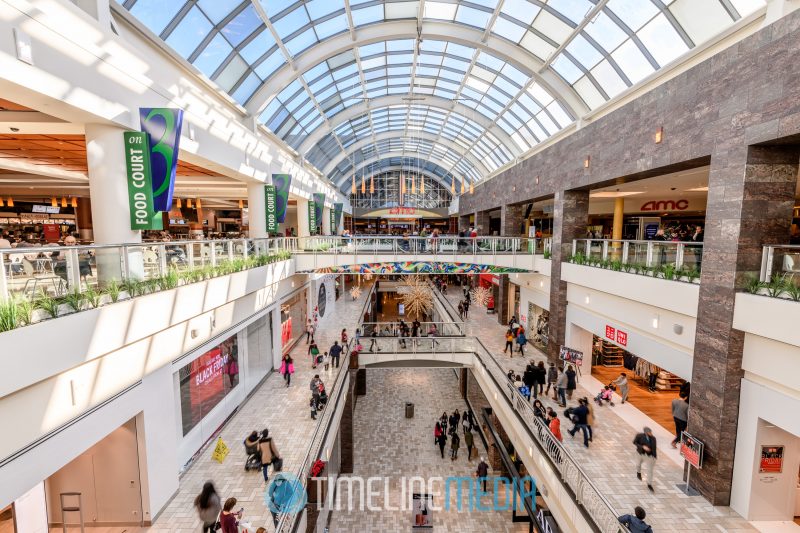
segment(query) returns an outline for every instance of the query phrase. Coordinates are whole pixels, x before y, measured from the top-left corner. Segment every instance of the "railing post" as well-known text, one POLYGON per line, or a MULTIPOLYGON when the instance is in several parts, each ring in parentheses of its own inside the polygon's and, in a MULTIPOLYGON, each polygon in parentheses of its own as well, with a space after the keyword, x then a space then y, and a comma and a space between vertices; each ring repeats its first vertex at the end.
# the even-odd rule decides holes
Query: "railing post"
POLYGON ((629 254, 629 241, 624 241, 623 243, 622 256, 622 261, 624 265, 628 262, 629 254))
POLYGON ((573 239, 572 244, 572 255, 575 256, 577 252, 577 239, 573 239))
POLYGON ((243 251, 243 255, 244 259, 247 259, 249 254, 249 248, 248 250, 249 244, 249 240, 247 239, 243 239, 242 241, 243 251))
POLYGON ((166 245, 162 243, 157 245, 158 254, 159 276, 164 276, 167 270, 166 251, 166 245))
POLYGON ((589 258, 591 254, 591 239, 587 239, 585 242, 585 254, 586 258, 589 258))
POLYGON ((189 268, 194 268, 194 246, 190 241, 186 247, 187 257, 187 259, 189 268))
POLYGON ((6 261, 6 255, 0 252, 0 301, 8 300, 9 296, 8 287, 8 278, 10 275, 10 269, 12 268, 12 264, 10 261, 6 261))
POLYGON ((653 262, 654 242, 652 241, 648 241, 647 244, 646 259, 646 263, 644 264, 648 267, 651 267, 653 262))
POLYGON ((678 242, 676 252, 676 259, 675 263, 676 269, 680 269, 683 267, 684 261, 685 244, 678 242))
POLYGON ((609 241, 607 240, 603 240, 602 243, 602 258, 605 262, 608 258, 608 245, 609 241))
POLYGON ((208 243, 209 249, 209 256, 211 261, 211 265, 215 267, 217 264, 216 252, 216 248, 213 242, 212 241, 209 245, 208 243))
POLYGON ((76 249, 67 249, 66 261, 67 269, 67 285, 68 291, 74 291, 81 292, 80 270, 78 254, 76 249))
POLYGON ((774 247, 768 246, 763 249, 762 256, 761 281, 764 282, 768 282, 772 275, 773 264, 774 258, 774 247))
POLYGON ((129 262, 129 250, 127 246, 123 246, 121 256, 121 267, 122 279, 126 280, 130 278, 129 262))
POLYGON ((227 251, 228 259, 229 261, 233 261, 234 257, 234 241, 229 241, 226 243, 227 247, 227 251))

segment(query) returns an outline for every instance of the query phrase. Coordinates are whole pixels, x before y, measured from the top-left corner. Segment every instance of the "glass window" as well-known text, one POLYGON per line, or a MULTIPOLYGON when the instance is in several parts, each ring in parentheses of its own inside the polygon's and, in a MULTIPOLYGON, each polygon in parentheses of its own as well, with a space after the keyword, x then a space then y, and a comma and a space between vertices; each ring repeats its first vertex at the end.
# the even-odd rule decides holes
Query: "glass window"
POLYGON ((731 24, 732 20, 719 0, 677 0, 668 7, 675 17, 691 38, 695 45, 699 45, 720 32, 731 24))
POLYGON ((238 344, 237 335, 233 335, 218 345, 210 349, 190 363, 179 370, 179 382, 183 436, 187 435, 217 405, 233 390, 238 386, 240 379, 238 344))
POLYGON ((195 6, 190 11, 181 21, 167 39, 166 43, 170 45, 179 55, 185 58, 189 57, 194 51, 200 43, 208 34, 212 28, 210 21, 203 15, 199 8, 195 6))
POLYGON ((585 30, 590 36, 608 52, 615 50, 627 37, 626 33, 610 18, 602 11, 593 21, 586 25, 585 30))
POLYGON ((224 59, 228 57, 232 49, 231 45, 218 33, 194 61, 194 65, 204 74, 210 78, 220 65, 224 59))
POLYGON ((678 57, 688 51, 688 47, 664 14, 659 14, 639 31, 637 35, 653 56, 660 65, 664 66, 678 57))
POLYGON ((642 53, 636 44, 632 39, 629 39, 624 43, 614 52, 611 55, 632 83, 636 83, 654 71, 652 66, 642 53))
MULTIPOLYGON (((577 24, 580 23, 592 8, 594 5, 587 0, 549 0, 547 5, 568 18, 577 24)), ((649 0, 640 0, 644 2, 649 0)))
POLYGON ((130 10, 130 12, 155 34, 160 34, 179 11, 183 3, 178 1, 165 3, 163 0, 138 0, 130 10))
MULTIPOLYGON (((198 4, 202 10, 214 24, 218 24, 239 6, 243 3, 242 0, 198 0, 198 4)), ((174 4, 178 4, 178 2, 171 2, 174 4)), ((164 2, 160 3, 163 7, 164 2)))
POLYGON ((253 33, 255 29, 262 25, 261 20, 255 11, 254 7, 250 5, 240 13, 223 28, 222 32, 233 46, 237 46, 246 38, 253 33))
POLYGON ((637 31, 646 23, 659 13, 658 8, 649 0, 610 0, 606 6, 627 25, 630 30, 637 31))

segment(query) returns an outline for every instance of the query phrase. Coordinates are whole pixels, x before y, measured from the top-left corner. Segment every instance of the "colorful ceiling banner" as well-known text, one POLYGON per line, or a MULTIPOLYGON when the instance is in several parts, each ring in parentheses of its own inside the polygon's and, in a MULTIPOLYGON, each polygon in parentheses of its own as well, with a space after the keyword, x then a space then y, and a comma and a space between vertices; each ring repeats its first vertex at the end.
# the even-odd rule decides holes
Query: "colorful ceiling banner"
POLYGON ((325 202, 325 193, 313 193, 313 197, 315 209, 315 213, 317 224, 322 225, 323 218, 323 214, 325 202))
POLYGON ((148 135, 154 210, 159 211, 169 211, 172 203, 179 148, 183 114, 183 110, 175 108, 140 108, 140 116, 141 130, 148 135))
POLYGON ((346 265, 317 269, 316 273, 349 274, 473 274, 489 273, 500 274, 527 272, 522 269, 467 263, 413 261, 408 262, 366 263, 367 264, 346 265))
POLYGON ((125 155, 129 198, 130 216, 130 226, 132 230, 146 230, 150 229, 159 230, 163 229, 163 219, 161 213, 154 210, 153 205, 153 196, 149 153, 148 136, 142 132, 124 132, 125 155))
POLYGON ((343 203, 334 203, 334 211, 333 209, 334 217, 334 224, 332 224, 332 229, 336 232, 340 225, 342 219, 343 209, 343 203))
POLYGON ((276 219, 279 224, 285 222, 286 214, 288 209, 289 191, 292 179, 292 176, 288 174, 272 174, 272 184, 275 188, 276 200, 276 219))
POLYGON ((271 234, 278 233, 278 224, 276 212, 276 188, 272 185, 264 185, 265 203, 266 231, 271 234))
POLYGON ((309 231, 311 235, 317 235, 317 228, 316 207, 314 201, 308 201, 308 213, 309 231))

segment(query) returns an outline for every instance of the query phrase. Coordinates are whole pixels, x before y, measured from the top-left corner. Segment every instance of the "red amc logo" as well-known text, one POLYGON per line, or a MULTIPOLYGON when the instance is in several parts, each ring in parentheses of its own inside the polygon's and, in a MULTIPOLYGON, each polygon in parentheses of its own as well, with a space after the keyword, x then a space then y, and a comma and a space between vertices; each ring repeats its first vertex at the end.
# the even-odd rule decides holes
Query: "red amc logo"
POLYGON ((658 211, 662 212, 666 211, 685 210, 689 208, 689 202, 685 199, 678 200, 652 200, 645 203, 640 207, 640 211, 658 211))

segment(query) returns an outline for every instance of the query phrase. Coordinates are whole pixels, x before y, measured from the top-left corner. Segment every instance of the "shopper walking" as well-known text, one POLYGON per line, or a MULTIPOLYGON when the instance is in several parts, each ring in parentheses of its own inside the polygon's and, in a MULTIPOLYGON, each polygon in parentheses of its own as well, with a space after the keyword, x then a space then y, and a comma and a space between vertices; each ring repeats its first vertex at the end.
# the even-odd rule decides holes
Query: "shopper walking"
POLYGON ((547 415, 546 410, 543 404, 540 400, 536 399, 533 403, 533 407, 534 415, 539 418, 543 421, 547 422, 547 415))
POLYGON ((612 384, 616 385, 619 389, 619 392, 622 399, 621 403, 625 403, 628 397, 629 389, 627 377, 626 373, 622 372, 616 380, 612 381, 612 384))
POLYGON ((295 371, 294 367, 293 360, 289 354, 285 354, 283 358, 282 363, 280 368, 280 372, 283 376, 286 383, 286 387, 289 387, 291 382, 291 376, 295 371))
POLYGON ((686 430, 688 421, 688 416, 689 402, 682 394, 679 398, 673 399, 671 406, 672 408, 672 413, 675 426, 676 437, 671 443, 672 448, 676 448, 681 439, 682 432, 686 430))
MULTIPOLYGON (((329 351, 329 354, 332 362, 336 368, 339 368, 340 358, 342 351, 342 345, 340 345, 335 340, 329 351)), ((345 332, 343 332, 343 336, 347 336, 345 332)))
POLYGON ((215 525, 217 521, 222 508, 219 496, 216 491, 212 481, 207 481, 203 486, 201 493, 194 499, 194 505, 203 524, 203 533, 216 533, 215 525))
POLYGON ((463 301, 459 301, 458 306, 459 317, 463 320, 465 318, 464 315, 464 306, 463 301))
POLYGON ((451 460, 456 460, 457 458, 458 451, 460 444, 460 438, 456 432, 452 432, 450 437, 451 443, 450 448, 451 446, 451 460))
POLYGON ((516 341, 519 347, 519 352, 524 358, 524 347, 527 342, 527 338, 526 338, 524 329, 521 326, 518 330, 518 334, 516 338, 516 341))
POLYGON ((440 423, 443 433, 447 433, 448 420, 448 416, 446 412, 443 412, 442 416, 440 418, 440 423))
POLYGON ((237 502, 237 498, 228 498, 225 503, 219 516, 220 516, 219 520, 221 528, 221 533, 238 533, 238 526, 239 520, 242 516, 242 512, 234 513, 233 510, 237 502))
POLYGON ((311 358, 311 363, 312 369, 317 367, 317 358, 320 352, 315 340, 311 337, 311 342, 308 348, 307 353, 311 358))
MULTIPOLYGON (((271 437, 270 437, 268 429, 264 429, 261 434, 258 447, 261 456, 262 466, 262 471, 265 483, 269 482, 268 470, 275 460, 280 460, 280 455, 271 437)), ((279 472, 280 468, 277 469, 279 472)))
POLYGON ((513 346, 515 338, 512 330, 508 329, 505 335, 506 341, 503 354, 505 354, 508 349, 512 358, 513 356, 514 348, 513 346))
POLYGON ((548 426, 550 430, 553 435, 560 443, 563 439, 560 428, 561 427, 560 420, 557 413, 552 408, 548 410, 548 426))
POLYGON ((544 394, 544 386, 546 382, 547 372, 544 365, 544 361, 540 361, 534 369, 535 384, 534 395, 535 399, 540 394, 544 394))
POLYGON ((469 461, 471 460, 472 452, 474 444, 474 438, 472 432, 467 429, 464 435, 465 444, 467 448, 468 453, 467 460, 469 461))
POLYGON ((348 334, 346 329, 342 329, 341 336, 340 338, 342 346, 346 346, 348 341, 348 334))
POLYGON ((578 406, 572 410, 572 418, 574 425, 572 429, 568 431, 571 437, 574 437, 575 433, 580 429, 582 431, 584 439, 584 446, 588 448, 589 447, 588 424, 587 420, 589 411, 585 401, 581 398, 578 406))
POLYGON ((646 469, 647 481, 647 486, 650 491, 654 493, 653 482, 653 473, 655 464, 657 457, 657 446, 656 439, 649 427, 644 427, 643 432, 636 435, 632 443, 636 446, 638 456, 637 465, 637 479, 642 480, 642 465, 646 469))
POLYGON ((488 474, 488 465, 486 462, 484 457, 481 457, 478 465, 476 470, 476 474, 478 479, 482 484, 483 492, 486 492, 486 485, 488 474))
POLYGON ((554 362, 550 362, 547 371, 547 388, 544 394, 549 394, 552 386, 553 390, 553 399, 557 401, 557 388, 556 384, 558 379, 558 372, 554 362))
POLYGON ((653 533, 652 527, 644 521, 646 514, 645 510, 642 507, 638 506, 634 510, 634 515, 626 514, 618 517, 619 522, 628 528, 631 533, 653 533))
POLYGON ((318 374, 316 374, 312 379, 309 387, 312 395, 310 403, 311 413, 311 418, 315 420, 320 397, 320 385, 322 382, 318 374))
POLYGON ((577 386, 576 375, 575 368, 571 365, 566 367, 565 373, 567 377, 567 399, 572 400, 573 393, 577 386))
POLYGON ((440 450, 441 457, 443 460, 444 456, 444 452, 447 440, 446 434, 444 429, 438 438, 438 443, 440 450))
POLYGON ((378 326, 375 326, 372 331, 371 336, 371 343, 369 349, 369 350, 372 354, 376 346, 378 351, 381 351, 381 349, 377 342, 378 330, 378 326))
POLYGON ((306 344, 309 344, 312 339, 313 339, 315 331, 314 326, 311 319, 307 319, 306 328, 306 344))
POLYGON ((528 400, 529 399, 532 392, 535 399, 536 395, 536 373, 535 366, 531 361, 527 366, 523 374, 522 379, 525 386, 528 387, 528 400))
POLYGON ((582 398, 588 410, 587 419, 587 425, 589 440, 591 443, 593 440, 593 436, 594 414, 594 409, 591 401, 586 397, 582 398))
POLYGON ((441 423, 437 420, 435 424, 434 433, 434 445, 438 444, 439 437, 441 436, 442 432, 441 423))
POLYGON ((566 392, 568 384, 568 377, 564 371, 563 367, 559 369, 559 373, 558 378, 556 383, 556 387, 558 396, 557 400, 561 407, 566 407, 566 392))

